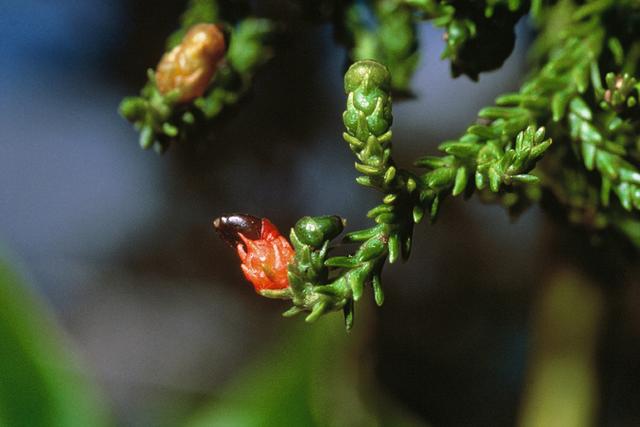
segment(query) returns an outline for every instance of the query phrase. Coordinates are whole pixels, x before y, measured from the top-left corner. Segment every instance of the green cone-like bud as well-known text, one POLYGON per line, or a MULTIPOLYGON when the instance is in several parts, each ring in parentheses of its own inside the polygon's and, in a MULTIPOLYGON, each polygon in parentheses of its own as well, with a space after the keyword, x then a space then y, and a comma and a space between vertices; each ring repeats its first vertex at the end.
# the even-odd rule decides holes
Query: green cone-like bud
POLYGON ((378 62, 373 60, 361 60, 351 65, 344 77, 345 91, 347 93, 354 91, 359 88, 371 88, 378 87, 386 91, 389 89, 390 83, 390 74, 387 68, 378 62))
POLYGON ((294 231, 299 241, 304 244, 319 248, 323 245, 325 241, 331 240, 340 234, 344 227, 344 220, 338 216, 325 216, 313 217, 307 216, 300 219, 294 227, 294 231))
POLYGON ((353 64, 346 73, 344 79, 345 91, 348 95, 347 108, 343 115, 343 121, 349 134, 366 143, 369 136, 379 137, 388 131, 392 123, 391 98, 389 94, 390 82, 390 73, 384 65, 372 60, 362 60, 353 64))

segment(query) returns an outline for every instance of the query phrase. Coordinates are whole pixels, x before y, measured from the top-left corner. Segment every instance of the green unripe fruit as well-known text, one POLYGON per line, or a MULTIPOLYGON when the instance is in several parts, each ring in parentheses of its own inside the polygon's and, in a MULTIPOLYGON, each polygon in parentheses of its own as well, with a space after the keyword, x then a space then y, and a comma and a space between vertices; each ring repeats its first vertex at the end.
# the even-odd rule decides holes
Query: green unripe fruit
POLYGON ((333 239, 341 233, 344 227, 344 220, 338 216, 327 216, 311 217, 307 216, 302 218, 295 224, 294 231, 299 241, 304 244, 319 248, 323 245, 325 241, 333 239))

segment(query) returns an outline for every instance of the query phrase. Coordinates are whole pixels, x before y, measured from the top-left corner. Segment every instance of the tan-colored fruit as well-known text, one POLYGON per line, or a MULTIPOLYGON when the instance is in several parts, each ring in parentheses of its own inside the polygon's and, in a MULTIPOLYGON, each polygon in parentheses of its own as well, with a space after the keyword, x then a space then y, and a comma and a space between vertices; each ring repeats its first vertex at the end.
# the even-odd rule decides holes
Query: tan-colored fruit
POLYGON ((162 94, 166 94, 177 89, 179 94, 178 102, 188 102, 204 94, 205 91, 226 51, 226 47, 223 33, 216 24, 197 24, 190 28, 179 45, 163 55, 156 69, 156 81, 158 89, 162 94))

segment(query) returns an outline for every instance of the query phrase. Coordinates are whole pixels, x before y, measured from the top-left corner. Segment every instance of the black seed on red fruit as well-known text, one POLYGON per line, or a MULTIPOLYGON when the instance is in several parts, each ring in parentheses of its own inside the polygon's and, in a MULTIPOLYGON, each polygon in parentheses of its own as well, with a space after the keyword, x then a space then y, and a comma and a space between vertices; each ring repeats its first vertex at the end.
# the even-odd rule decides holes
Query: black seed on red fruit
POLYGON ((241 241, 238 233, 242 233, 247 239, 256 240, 260 238, 262 229, 262 219, 248 214, 230 214, 218 217, 213 221, 213 225, 221 239, 230 246, 235 249, 241 241))

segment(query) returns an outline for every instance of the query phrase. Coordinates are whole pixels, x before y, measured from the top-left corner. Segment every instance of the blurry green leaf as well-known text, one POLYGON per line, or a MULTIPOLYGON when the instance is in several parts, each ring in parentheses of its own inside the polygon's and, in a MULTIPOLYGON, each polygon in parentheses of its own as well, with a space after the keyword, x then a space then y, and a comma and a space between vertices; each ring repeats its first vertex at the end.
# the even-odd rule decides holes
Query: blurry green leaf
POLYGON ((11 427, 96 427, 108 425, 105 410, 99 403, 89 381, 83 377, 82 367, 66 349, 64 338, 46 311, 46 307, 31 294, 15 273, 0 258, 0 425, 11 427))
POLYGON ((336 316, 328 316, 311 325, 298 324, 291 328, 285 338, 265 354, 259 355, 254 365, 242 373, 218 399, 211 402, 201 413, 188 423, 186 427, 227 427, 231 426, 254 427, 266 427, 363 426, 369 427, 382 426, 405 427, 422 425, 376 394, 369 378, 361 378, 364 369, 355 365, 361 358, 356 350, 359 340, 345 333, 341 320, 336 316))

